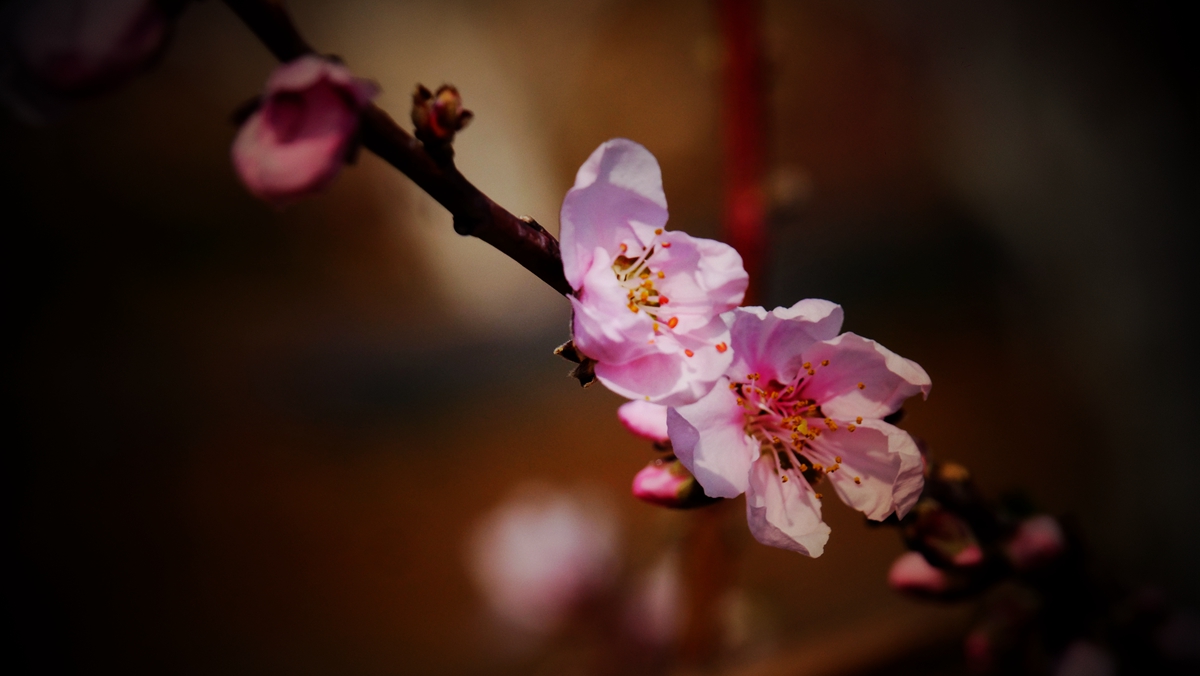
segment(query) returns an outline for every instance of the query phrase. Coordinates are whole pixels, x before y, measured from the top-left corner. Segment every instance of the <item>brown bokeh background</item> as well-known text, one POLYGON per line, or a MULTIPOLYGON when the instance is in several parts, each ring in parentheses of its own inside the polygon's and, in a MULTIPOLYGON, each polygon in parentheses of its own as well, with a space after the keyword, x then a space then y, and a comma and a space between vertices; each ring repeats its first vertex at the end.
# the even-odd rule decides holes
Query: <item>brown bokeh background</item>
MULTIPOLYGON (((566 337, 568 304, 498 252, 452 233, 449 216, 383 162, 365 153, 326 194, 277 212, 246 195, 230 169, 231 111, 258 91, 274 62, 219 1, 188 8, 169 54, 154 72, 42 129, 1 116, 8 316, 16 331, 7 359, 12 421, 6 447, 12 561, 9 586, 22 664, 30 671, 197 673, 518 673, 529 665, 506 654, 464 567, 464 539, 479 516, 526 479, 611 493, 623 521, 629 570, 645 566, 688 528, 692 514, 661 511, 627 497, 629 479, 654 453, 618 427, 615 397, 601 388, 580 390, 550 351, 566 337)), ((767 1, 765 35, 770 70, 771 305, 819 296, 844 304, 848 328, 923 364, 935 382, 930 401, 912 405, 905 427, 928 441, 937 456, 967 463, 988 492, 1023 487, 1041 507, 1078 523, 1102 579, 1160 586, 1185 604, 1198 601, 1200 460, 1192 426, 1200 378, 1191 352, 1193 235, 1197 222, 1195 31, 1163 3, 890 2, 767 1)), ((720 179, 716 77, 722 55, 711 6, 694 1, 293 1, 288 3, 309 40, 383 85, 381 105, 403 119, 412 85, 454 82, 478 117, 456 144, 461 170, 499 203, 557 230, 557 207, 578 166, 601 141, 621 135, 644 143, 661 161, 673 228, 719 237, 720 179)), ((920 645, 948 670, 969 609, 927 607, 890 593, 884 573, 902 547, 894 532, 870 529, 847 507, 827 505, 831 544, 817 561, 755 545, 742 525, 738 586, 753 611, 747 643, 724 666, 759 673, 865 673, 920 645)))

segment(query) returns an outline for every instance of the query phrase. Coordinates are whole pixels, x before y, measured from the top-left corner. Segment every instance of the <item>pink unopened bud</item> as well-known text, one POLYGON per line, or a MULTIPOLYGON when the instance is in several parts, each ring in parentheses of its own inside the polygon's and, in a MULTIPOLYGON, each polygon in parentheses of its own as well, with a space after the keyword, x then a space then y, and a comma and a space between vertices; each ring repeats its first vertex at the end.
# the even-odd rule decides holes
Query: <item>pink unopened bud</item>
POLYGON ((1044 566, 1058 558, 1065 549, 1065 540, 1063 532, 1057 520, 1047 515, 1040 515, 1028 519, 1020 524, 1005 549, 1008 557, 1016 569, 1023 571, 1031 570, 1044 566))
POLYGON ((434 94, 422 85, 418 85, 413 95, 413 105, 411 117, 415 127, 417 137, 426 143, 447 143, 453 140, 455 134, 466 126, 473 117, 473 113, 463 108, 461 95, 453 85, 442 85, 434 94))
MULTIPOLYGON (((11 40, 0 60, 12 60, 3 68, 7 98, 29 117, 39 118, 60 108, 70 99, 99 94, 122 84, 154 63, 169 39, 171 26, 167 3, 156 0, 41 0, 25 3, 25 9, 18 9, 11 40)), ((176 13, 183 3, 173 2, 170 14, 176 13)))
POLYGON ((618 408, 618 417, 620 421, 629 431, 635 435, 659 444, 669 443, 669 438, 667 430, 667 407, 640 400, 634 400, 626 403, 618 408))
POLYGON ((635 475, 632 485, 633 496, 644 501, 669 508, 686 509, 712 504, 716 499, 708 497, 700 485, 686 468, 673 455, 653 461, 635 475))
POLYGON ((939 595, 949 590, 951 585, 946 572, 932 566, 923 555, 917 552, 906 552, 894 561, 888 573, 888 583, 894 589, 901 592, 914 594, 922 596, 939 595))
POLYGON ((234 142, 232 152, 234 166, 246 187, 257 197, 277 205, 283 205, 322 189, 334 180, 356 144, 360 113, 379 92, 373 83, 355 77, 341 64, 310 55, 279 66, 270 77, 265 88, 262 106, 245 121, 234 142))

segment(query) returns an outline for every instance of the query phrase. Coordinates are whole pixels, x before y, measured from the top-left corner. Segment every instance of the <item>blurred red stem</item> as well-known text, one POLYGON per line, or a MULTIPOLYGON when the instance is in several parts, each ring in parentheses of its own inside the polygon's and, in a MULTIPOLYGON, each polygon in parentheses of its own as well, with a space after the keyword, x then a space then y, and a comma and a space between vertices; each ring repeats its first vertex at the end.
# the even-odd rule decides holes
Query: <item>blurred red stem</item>
MULTIPOLYGON (((406 175, 452 214, 458 234, 475 236, 503 252, 557 291, 568 296, 572 291, 564 276, 559 245, 556 239, 534 221, 519 218, 494 202, 468 181, 454 166, 451 153, 441 150, 434 159, 421 142, 407 132, 379 107, 372 105, 362 114, 362 140, 365 147, 406 175)), ((275 57, 285 62, 316 51, 301 36, 280 0, 224 0, 275 57)))
POLYGON ((723 161, 724 175, 723 223, 726 239, 741 255, 750 280, 745 304, 761 303, 766 247, 766 208, 763 181, 766 155, 765 138, 766 103, 761 33, 761 6, 759 0, 717 0, 716 5, 723 52, 721 83, 721 131, 724 155, 723 161))

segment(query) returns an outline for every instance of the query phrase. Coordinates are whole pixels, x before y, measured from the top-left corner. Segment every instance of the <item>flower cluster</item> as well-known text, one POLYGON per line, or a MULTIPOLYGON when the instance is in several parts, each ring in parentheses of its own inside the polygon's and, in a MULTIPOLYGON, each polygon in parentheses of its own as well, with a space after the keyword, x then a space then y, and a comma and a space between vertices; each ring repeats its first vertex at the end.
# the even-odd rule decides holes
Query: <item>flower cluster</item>
POLYGON ((727 245, 665 230, 667 211, 658 164, 648 150, 630 141, 618 139, 602 144, 582 166, 561 210, 564 271, 573 289, 573 343, 578 353, 594 361, 595 376, 608 388, 632 400, 618 414, 630 431, 674 453, 640 471, 634 482, 634 495, 659 505, 692 506, 692 477, 709 499, 746 495, 749 526, 758 541, 813 556, 821 555, 830 531, 820 518, 823 481, 844 502, 875 520, 907 514, 923 487, 923 459, 912 436, 886 421, 911 395, 928 395, 931 381, 922 368, 872 341, 841 330, 842 308, 825 300, 803 300, 789 308, 739 307, 749 281, 738 254, 727 245))

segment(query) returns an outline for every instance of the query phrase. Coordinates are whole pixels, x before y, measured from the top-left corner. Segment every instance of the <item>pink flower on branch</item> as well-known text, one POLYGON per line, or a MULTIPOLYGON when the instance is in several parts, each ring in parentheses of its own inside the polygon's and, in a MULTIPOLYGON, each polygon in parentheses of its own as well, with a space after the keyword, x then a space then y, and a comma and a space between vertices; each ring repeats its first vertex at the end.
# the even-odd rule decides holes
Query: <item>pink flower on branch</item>
POLYGON ((8 16, 2 18, 13 22, 8 44, 0 43, 0 78, 5 83, 1 93, 20 113, 33 120, 42 120, 61 111, 71 100, 101 94, 122 85, 154 64, 164 51, 172 31, 172 18, 182 10, 184 0, 36 0, 6 8, 8 16))
POLYGON ((234 166, 246 187, 259 198, 277 205, 283 205, 324 188, 331 183, 356 147, 360 114, 378 93, 378 88, 369 81, 355 77, 343 65, 309 54, 279 66, 267 81, 262 106, 245 121, 234 142, 232 152, 234 166))
POLYGON ((578 351, 595 362, 595 376, 610 389, 626 397, 667 405, 689 404, 704 396, 732 362, 728 329, 719 315, 738 306, 749 282, 739 254, 728 245, 664 229, 668 215, 659 166, 650 151, 631 141, 616 138, 601 145, 579 169, 574 187, 567 194, 561 212, 561 243, 564 273, 573 291, 573 342, 578 351))
POLYGON ((852 333, 838 334, 842 321, 842 308, 827 301, 810 299, 768 312, 759 307, 740 308, 724 316, 731 329, 732 365, 709 394, 694 404, 670 408, 667 428, 676 453, 711 497, 733 497, 746 492, 749 526, 759 542, 819 557, 828 538, 829 528, 821 519, 819 484, 826 479, 842 501, 878 521, 894 514, 902 518, 918 499, 923 485, 923 463, 917 445, 907 433, 882 420, 915 394, 928 395, 931 380, 920 366, 852 333))

